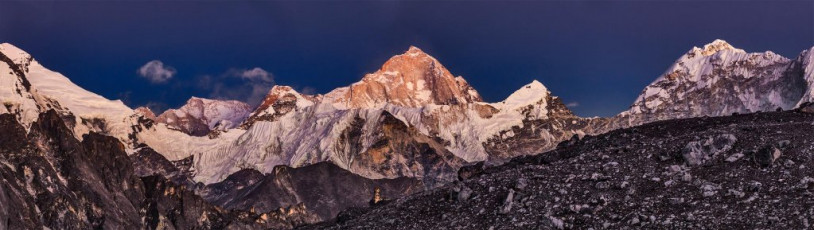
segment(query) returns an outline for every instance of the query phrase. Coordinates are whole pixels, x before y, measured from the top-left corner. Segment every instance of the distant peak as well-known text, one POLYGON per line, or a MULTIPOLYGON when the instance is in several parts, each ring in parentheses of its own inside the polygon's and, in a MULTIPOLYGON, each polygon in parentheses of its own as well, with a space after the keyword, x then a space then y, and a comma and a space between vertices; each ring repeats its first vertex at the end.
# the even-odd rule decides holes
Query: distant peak
POLYGON ((738 49, 734 47, 724 40, 720 39, 717 39, 703 46, 703 48, 695 47, 691 50, 692 53, 699 54, 705 56, 709 56, 723 50, 733 50, 739 52, 745 52, 744 50, 738 49))

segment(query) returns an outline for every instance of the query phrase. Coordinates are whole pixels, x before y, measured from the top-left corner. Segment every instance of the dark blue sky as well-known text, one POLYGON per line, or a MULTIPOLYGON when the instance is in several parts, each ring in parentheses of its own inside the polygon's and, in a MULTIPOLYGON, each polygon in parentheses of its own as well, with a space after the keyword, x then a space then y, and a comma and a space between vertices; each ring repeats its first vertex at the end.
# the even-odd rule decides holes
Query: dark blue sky
POLYGON ((725 39, 736 47, 755 52, 769 50, 791 58, 814 45, 814 1, 642 1, 464 2, 460 1, 372 2, 359 1, 343 2, 257 2, 234 3, 225 1, 188 2, 113 2, 87 1, 63 3, 1 1, 0 6, 0 41, 14 44, 30 53, 48 68, 63 73, 81 86, 109 98, 122 98, 132 107, 159 101, 170 107, 180 106, 191 96, 207 97, 251 90, 251 86, 240 78, 228 77, 237 71, 259 67, 273 74, 275 83, 321 93, 357 81, 366 73, 375 71, 388 58, 415 45, 439 59, 453 74, 463 76, 489 101, 499 101, 526 83, 538 79, 567 103, 578 102, 573 111, 582 116, 610 116, 626 109, 642 89, 693 46, 701 46, 717 38, 725 39), (136 74, 139 67, 152 60, 159 60, 177 70, 174 77, 162 83, 154 83, 136 74))

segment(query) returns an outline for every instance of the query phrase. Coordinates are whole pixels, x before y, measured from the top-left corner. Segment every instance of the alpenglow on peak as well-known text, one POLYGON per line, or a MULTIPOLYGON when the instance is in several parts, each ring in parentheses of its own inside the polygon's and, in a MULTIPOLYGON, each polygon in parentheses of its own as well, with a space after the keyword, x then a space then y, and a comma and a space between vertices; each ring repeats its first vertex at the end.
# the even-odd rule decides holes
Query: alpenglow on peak
POLYGON ((418 107, 430 104, 463 104, 483 101, 477 91, 473 88, 461 77, 457 77, 452 74, 436 59, 414 46, 410 46, 405 53, 394 56, 384 63, 380 69, 373 73, 367 74, 361 80, 349 86, 337 89, 327 94, 325 98, 330 98, 338 107, 361 108, 375 108, 389 104, 408 107, 418 107))
POLYGON ((703 46, 703 48, 695 47, 692 48, 691 53, 698 54, 705 56, 709 56, 723 50, 732 50, 736 52, 745 53, 745 51, 734 47, 724 40, 720 39, 717 39, 703 46))

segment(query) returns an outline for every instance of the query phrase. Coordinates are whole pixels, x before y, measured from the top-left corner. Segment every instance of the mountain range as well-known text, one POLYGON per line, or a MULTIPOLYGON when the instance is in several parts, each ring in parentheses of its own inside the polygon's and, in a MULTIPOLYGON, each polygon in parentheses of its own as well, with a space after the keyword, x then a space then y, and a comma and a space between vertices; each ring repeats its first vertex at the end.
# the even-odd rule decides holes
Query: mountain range
POLYGON ((305 95, 287 86, 274 86, 256 108, 243 102, 192 97, 184 106, 157 115, 145 107, 132 109, 119 100, 110 100, 81 88, 62 75, 46 68, 26 52, 8 43, 0 44, 0 97, 4 128, 16 130, 0 136, 4 146, 25 139, 26 146, 5 149, 0 168, 7 183, 0 190, 22 207, 35 207, 39 210, 13 216, 6 205, 0 211, 0 216, 10 220, 4 226, 101 226, 114 228, 144 218, 155 221, 141 225, 159 224, 181 228, 192 226, 249 226, 266 214, 265 227, 271 226, 268 215, 276 216, 274 228, 287 228, 333 218, 342 210, 365 205, 378 190, 392 199, 449 184, 459 179, 459 169, 480 162, 496 166, 520 156, 539 154, 590 136, 662 120, 794 109, 814 100, 814 54, 810 48, 791 60, 772 52, 748 53, 719 39, 701 47, 694 47, 684 54, 642 92, 629 109, 613 117, 579 117, 572 113, 553 92, 536 80, 522 87, 501 102, 484 102, 477 91, 463 77, 453 75, 435 58, 415 46, 387 60, 379 70, 366 75, 359 81, 323 94, 305 95), (177 186, 191 199, 197 201, 195 207, 156 208, 155 204, 139 200, 148 199, 155 183, 177 186), (90 191, 76 189, 80 180, 95 180, 109 169, 94 169, 95 157, 122 171, 115 181, 90 191), (99 194, 117 194, 125 191, 132 209, 108 222, 107 210, 115 205, 99 194), (38 217, 45 213, 63 216, 42 197, 62 197, 77 217, 63 222, 53 222, 54 217, 38 217), (37 156, 60 155, 39 160, 54 170, 39 173, 26 172, 25 159, 13 154, 23 150, 37 156), (172 213, 188 208, 202 209, 219 218, 192 224, 172 213), (55 143, 48 139, 83 147, 49 147, 55 143), (93 144, 101 138, 108 145, 101 149, 93 144), (30 188, 35 181, 54 185, 30 188), (100 208, 77 210, 88 205, 87 200, 100 208), (88 157, 72 160, 76 154, 88 157), (157 211, 140 212, 140 208, 157 211))

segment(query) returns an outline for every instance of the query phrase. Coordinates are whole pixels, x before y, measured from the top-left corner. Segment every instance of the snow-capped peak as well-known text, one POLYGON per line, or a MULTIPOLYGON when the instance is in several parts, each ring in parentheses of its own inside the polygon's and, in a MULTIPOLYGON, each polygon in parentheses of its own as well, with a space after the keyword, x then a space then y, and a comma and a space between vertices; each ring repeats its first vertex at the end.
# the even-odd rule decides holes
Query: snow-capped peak
POLYGON ((740 53, 745 53, 745 51, 734 47, 724 40, 719 39, 714 40, 714 41, 703 46, 703 48, 693 47, 690 53, 697 55, 705 56, 709 56, 723 50, 729 50, 740 53))
POLYGON ((292 111, 298 110, 315 105, 317 103, 322 99, 322 95, 307 95, 301 94, 289 86, 274 85, 263 101, 250 115, 241 127, 248 128, 255 122, 260 121, 273 121, 282 116, 292 111))
POLYGON ((350 86, 337 89, 326 95, 337 108, 379 108, 389 104, 406 107, 419 107, 431 104, 443 105, 448 104, 463 104, 481 101, 480 95, 461 77, 455 77, 436 59, 412 45, 405 53, 394 56, 384 63, 378 71, 365 75, 361 81, 355 83, 350 86))
POLYGON ((645 88, 629 110, 619 115, 623 116, 636 117, 634 124, 658 120, 703 116, 719 116, 740 113, 775 110, 776 108, 789 109, 797 104, 805 90, 804 80, 797 69, 798 63, 769 51, 758 53, 748 53, 743 50, 735 48, 725 41, 720 39, 706 45, 703 49, 696 47, 680 58, 661 76, 645 88))
POLYGON ((502 102, 501 103, 513 109, 529 105, 534 104, 543 100, 549 95, 549 91, 543 84, 536 80, 522 87, 518 90, 513 93, 502 102))
POLYGON ((318 100, 320 96, 305 95, 301 94, 291 87, 289 86, 275 85, 269 92, 262 103, 255 111, 253 115, 260 113, 263 111, 267 110, 275 104, 279 103, 281 101, 290 101, 294 103, 298 108, 302 108, 310 106, 315 104, 318 100))

